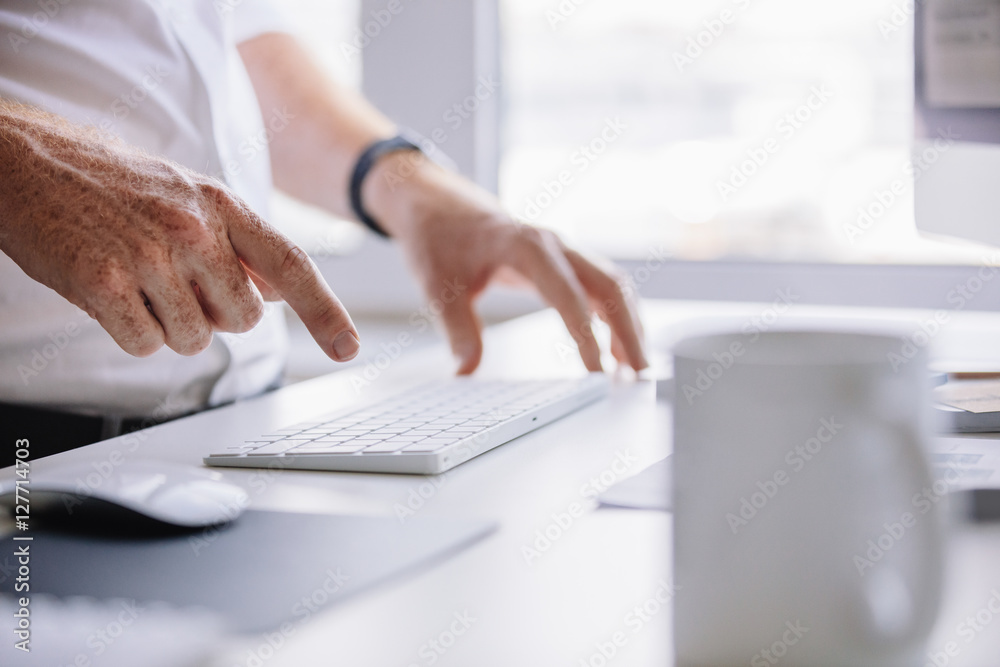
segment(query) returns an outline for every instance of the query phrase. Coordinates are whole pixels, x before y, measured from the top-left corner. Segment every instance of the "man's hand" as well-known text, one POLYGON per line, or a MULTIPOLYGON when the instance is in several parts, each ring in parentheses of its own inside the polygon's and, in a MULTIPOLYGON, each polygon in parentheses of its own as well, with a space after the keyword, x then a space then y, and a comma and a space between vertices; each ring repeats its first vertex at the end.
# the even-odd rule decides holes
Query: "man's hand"
POLYGON ((518 223, 504 213, 495 198, 463 178, 439 168, 413 153, 400 152, 384 157, 369 174, 362 196, 376 220, 402 245, 428 297, 444 303, 442 318, 462 375, 474 371, 482 356, 481 324, 474 310, 474 302, 493 279, 533 285, 545 300, 557 310, 578 347, 583 362, 589 371, 601 370, 601 352, 591 327, 594 313, 611 326, 613 354, 618 361, 639 370, 649 366, 643 350, 642 331, 631 287, 616 269, 587 258, 566 246, 553 232, 518 223), (448 291, 449 299, 439 298, 448 291))
POLYGON ((263 315, 262 296, 285 299, 300 316, 325 353, 340 362, 356 356, 360 344, 352 320, 303 251, 261 219, 223 185, 163 159, 151 157, 124 144, 27 107, 0 102, 0 248, 32 278, 48 286, 98 320, 125 352, 144 357, 166 345, 180 354, 193 355, 209 346, 213 331, 244 332, 256 325, 263 315))
MULTIPOLYGON (((481 358, 480 324, 472 308, 475 299, 493 279, 516 278, 534 285, 545 299, 558 310, 578 346, 586 367, 591 370, 600 369, 600 352, 590 326, 594 312, 611 324, 613 354, 637 370, 648 366, 642 350, 641 330, 631 292, 613 268, 602 266, 565 247, 553 233, 517 223, 502 211, 496 199, 470 182, 426 162, 417 168, 400 167, 401 160, 412 160, 413 153, 395 153, 382 157, 368 175, 361 195, 367 210, 404 248, 428 298, 438 298, 444 289, 466 288, 444 309, 443 319, 455 354, 461 359, 459 373, 471 373, 481 358), (408 174, 403 180, 385 178, 387 174, 408 174)), ((275 108, 289 111, 297 120, 272 140, 270 147, 275 183, 290 194, 343 217, 352 216, 347 187, 356 159, 371 141, 393 135, 395 126, 356 92, 331 80, 296 39, 286 34, 268 33, 242 43, 239 49, 265 115, 275 108)))

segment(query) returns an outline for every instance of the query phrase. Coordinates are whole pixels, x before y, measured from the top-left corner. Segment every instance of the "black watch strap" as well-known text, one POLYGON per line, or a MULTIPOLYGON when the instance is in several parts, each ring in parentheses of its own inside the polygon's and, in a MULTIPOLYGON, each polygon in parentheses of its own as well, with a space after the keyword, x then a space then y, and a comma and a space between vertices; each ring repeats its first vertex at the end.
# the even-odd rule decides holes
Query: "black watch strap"
POLYGON ((361 192, 364 181, 369 172, 379 158, 388 153, 400 150, 411 150, 422 151, 420 147, 411 139, 399 134, 392 138, 376 141, 369 145, 362 153, 355 164, 350 181, 350 203, 353 211, 359 220, 377 234, 388 239, 388 234, 366 211, 362 201, 361 192))

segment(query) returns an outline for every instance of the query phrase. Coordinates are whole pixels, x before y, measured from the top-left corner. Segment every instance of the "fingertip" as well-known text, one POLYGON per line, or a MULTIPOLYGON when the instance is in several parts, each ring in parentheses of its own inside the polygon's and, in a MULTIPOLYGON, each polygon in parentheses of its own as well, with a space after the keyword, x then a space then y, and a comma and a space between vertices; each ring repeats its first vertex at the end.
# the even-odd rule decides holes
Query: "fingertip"
POLYGON ((612 322, 612 351, 615 357, 620 363, 625 364, 638 371, 648 368, 649 364, 641 331, 641 325, 622 331, 620 327, 616 329, 612 322))
POLYGON ((332 357, 337 361, 342 362, 346 362, 356 357, 360 349, 360 342, 358 337, 352 330, 345 330, 338 334, 335 338, 332 345, 332 357))
POLYGON ((650 364, 644 352, 641 351, 638 359, 632 363, 634 370, 638 372, 646 369, 650 367, 650 364))
POLYGON ((457 374, 462 375, 471 374, 478 366, 481 359, 483 347, 480 331, 482 326, 475 313, 471 300, 467 298, 458 298, 444 308, 441 314, 446 334, 450 344, 452 353, 458 363, 457 374))
POLYGON ((649 367, 650 365, 646 356, 645 351, 642 347, 640 347, 634 350, 630 350, 627 356, 627 360, 630 366, 637 372, 641 371, 649 367))
POLYGON ((584 357, 584 363, 586 367, 589 372, 603 372, 603 366, 599 357, 595 358, 590 358, 584 357))
POLYGON ((469 339, 455 342, 452 347, 452 352, 458 363, 458 368, 456 372, 459 375, 468 375, 475 371, 481 361, 482 351, 482 345, 479 340, 467 340, 469 339))
POLYGON ((158 339, 151 337, 145 339, 134 343, 119 344, 122 349, 132 356, 138 358, 145 358, 149 357, 164 347, 164 342, 162 337, 158 339))

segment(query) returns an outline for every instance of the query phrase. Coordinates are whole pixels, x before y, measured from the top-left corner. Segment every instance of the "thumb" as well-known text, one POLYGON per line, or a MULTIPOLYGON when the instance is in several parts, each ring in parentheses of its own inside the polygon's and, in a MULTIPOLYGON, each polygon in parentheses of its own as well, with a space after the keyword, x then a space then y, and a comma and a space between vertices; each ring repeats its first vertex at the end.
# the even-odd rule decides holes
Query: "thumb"
POLYGON ((445 306, 442 312, 442 318, 451 346, 453 355, 459 360, 458 375, 466 375, 472 373, 479 365, 482 355, 481 323, 473 308, 472 300, 461 296, 445 306))

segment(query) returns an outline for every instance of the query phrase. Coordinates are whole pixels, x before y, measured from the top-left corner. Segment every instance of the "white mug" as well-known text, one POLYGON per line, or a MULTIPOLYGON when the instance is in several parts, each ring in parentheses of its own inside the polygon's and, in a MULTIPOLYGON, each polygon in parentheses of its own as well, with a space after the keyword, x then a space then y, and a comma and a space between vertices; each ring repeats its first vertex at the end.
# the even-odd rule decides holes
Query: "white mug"
POLYGON ((678 665, 824 665, 888 666, 922 664, 922 648, 936 618, 942 589, 944 541, 940 503, 929 501, 926 491, 933 487, 926 455, 930 390, 925 353, 903 355, 904 336, 810 331, 774 331, 703 336, 682 341, 674 349, 674 569, 676 585, 674 636, 678 665))

